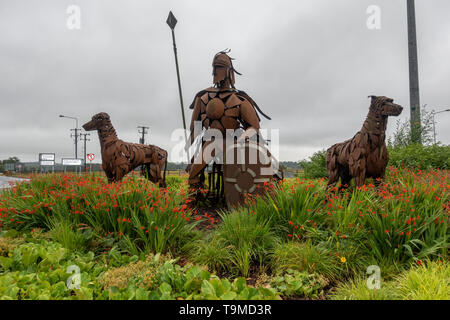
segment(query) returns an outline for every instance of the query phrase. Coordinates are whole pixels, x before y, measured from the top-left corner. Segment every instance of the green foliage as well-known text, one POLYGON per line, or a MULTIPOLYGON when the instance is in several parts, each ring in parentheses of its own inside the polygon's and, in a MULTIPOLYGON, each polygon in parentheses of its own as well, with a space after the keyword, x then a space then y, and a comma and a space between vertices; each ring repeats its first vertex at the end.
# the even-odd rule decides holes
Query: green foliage
POLYGON ((39 243, 26 243, 22 244, 9 253, 7 257, 0 257, 0 300, 9 299, 17 299, 21 300, 26 299, 40 300, 57 299, 92 299, 96 286, 93 282, 104 270, 103 265, 98 265, 93 262, 94 254, 91 252, 84 255, 79 255, 64 248, 60 244, 52 242, 42 241, 39 243), (67 280, 72 275, 68 272, 68 266, 76 265, 80 271, 80 288, 69 289, 66 285, 67 280))
POLYGON ((64 247, 70 250, 82 252, 86 250, 89 244, 95 235, 90 228, 81 228, 77 231, 75 226, 66 220, 54 219, 50 220, 50 224, 49 228, 52 239, 60 243, 64 247))
POLYGON ((309 273, 317 273, 324 276, 329 279, 336 278, 339 274, 343 273, 342 263, 334 256, 330 255, 328 250, 317 245, 313 245, 311 241, 301 242, 292 241, 278 245, 274 250, 271 261, 271 268, 274 270, 287 270, 291 269, 309 273))
POLYGON ((188 249, 188 253, 191 260, 201 265, 205 265, 216 272, 228 272, 231 268, 230 263, 233 259, 233 246, 228 244, 226 239, 219 236, 215 233, 211 233, 206 236, 206 239, 199 239, 191 243, 188 249))
POLYGON ((166 177, 166 182, 167 188, 169 188, 171 190, 178 190, 183 187, 184 184, 186 180, 183 177, 179 176, 171 175, 166 177))
POLYGON ((305 178, 310 179, 328 177, 328 173, 326 167, 326 151, 322 150, 315 153, 313 155, 309 160, 303 160, 299 162, 301 167, 303 168, 304 172, 303 174, 305 178))
POLYGON ((212 239, 212 241, 222 241, 222 248, 226 247, 232 257, 231 262, 227 270, 234 273, 237 270, 240 275, 247 277, 249 274, 251 265, 255 264, 262 267, 264 263, 268 261, 268 256, 272 249, 276 244, 278 239, 270 229, 270 225, 269 221, 260 220, 255 214, 250 213, 245 210, 239 210, 222 216, 223 221, 216 231, 217 240, 212 239))
POLYGON ((24 300, 28 299, 39 300, 57 299, 106 300, 115 299, 136 300, 159 299, 225 299, 229 300, 238 299, 279 299, 278 293, 272 288, 255 288, 247 286, 245 278, 238 278, 231 282, 227 279, 221 279, 199 266, 188 266, 182 267, 176 264, 176 259, 172 259, 158 255, 151 255, 144 261, 138 261, 136 256, 126 259, 130 264, 106 271, 111 259, 105 256, 95 258, 92 252, 80 255, 62 247, 59 243, 44 241, 38 241, 34 243, 25 243, 20 245, 6 256, 0 256, 0 300, 13 299, 24 300), (69 272, 68 266, 77 266, 80 271, 80 287, 68 288, 67 281, 74 274, 69 272), (123 281, 123 276, 129 276, 123 281))
POLYGON ((18 157, 14 156, 12 157, 10 157, 2 162, 3 164, 8 163, 19 163, 20 161, 20 159, 18 157))
POLYGON ((323 297, 324 293, 323 290, 328 283, 326 279, 316 274, 310 274, 306 272, 300 272, 296 270, 289 269, 282 273, 280 272, 273 278, 271 282, 272 287, 281 293, 281 295, 289 297, 292 296, 297 296, 309 298, 316 298, 323 297))
POLYGON ((416 266, 400 274, 391 281, 382 281, 380 285, 380 289, 371 289, 366 285, 367 280, 361 277, 346 283, 341 283, 332 294, 331 298, 337 300, 448 300, 450 291, 449 278, 450 280, 450 265, 446 262, 432 262, 428 261, 421 266, 416 266))
POLYGON ((448 300, 450 292, 450 266, 448 261, 444 262, 436 261, 432 261, 422 262, 423 266, 417 266, 399 275, 395 281, 397 285, 396 288, 402 300, 448 300))
MULTIPOLYGON (((388 146, 395 148, 400 147, 405 147, 412 144, 416 144, 417 137, 413 137, 412 135, 410 119, 402 120, 397 120, 396 124, 396 128, 392 136, 388 140, 388 146)), ((434 142, 433 131, 433 116, 432 112, 427 112, 425 108, 421 108, 421 124, 420 128, 417 128, 417 134, 420 135, 420 138, 423 145, 430 145, 434 142)))
POLYGON ((248 206, 221 214, 222 221, 212 230, 194 230, 196 222, 186 204, 183 183, 175 179, 167 192, 143 180, 131 176, 119 184, 108 184, 99 176, 46 175, 33 177, 32 183, 23 183, 0 194, 0 298, 5 299, 238 299, 322 298, 324 288, 340 283, 332 297, 343 299, 420 299, 448 297, 448 287, 442 285, 442 277, 448 277, 448 246, 449 172, 438 170, 399 169, 390 167, 387 172, 386 181, 377 188, 369 182, 366 186, 340 191, 325 189, 325 180, 292 179, 276 185, 266 185, 267 197, 248 198, 248 206), (379 265, 383 273, 382 289, 368 291, 364 283, 368 265, 379 265), (69 265, 78 265, 81 270, 81 289, 65 290, 66 272, 69 265), (262 273, 272 279, 263 285, 247 286, 245 279, 235 276, 254 277, 262 273), (442 270, 438 268, 440 260, 446 261, 442 270), (181 253, 183 266, 177 263, 181 253))
POLYGON ((380 289, 370 289, 367 285, 367 279, 360 277, 359 278, 353 279, 346 282, 341 282, 338 286, 330 296, 331 299, 336 300, 393 300, 398 298, 391 283, 381 282, 381 286, 380 289))
POLYGON ((436 145, 424 146, 420 144, 410 144, 405 146, 391 147, 388 148, 389 156, 389 164, 398 168, 403 167, 414 168, 429 169, 433 168, 438 169, 450 169, 450 146, 444 145, 436 145))
POLYGON ((427 258, 438 259, 447 257, 448 241, 448 221, 446 212, 450 198, 447 190, 448 176, 445 172, 435 171, 413 171, 392 169, 388 170, 387 183, 378 188, 368 184, 362 188, 338 193, 328 192, 321 183, 298 179, 293 183, 278 187, 268 197, 254 201, 248 211, 256 213, 257 218, 263 221, 270 221, 271 230, 282 238, 308 242, 300 246, 290 245, 275 248, 275 253, 272 260, 273 265, 318 272, 333 280, 337 280, 363 272, 369 264, 391 264, 398 268, 411 262, 427 258), (294 255, 296 259, 288 259, 294 255), (315 269, 310 269, 313 264, 315 269))
MULTIPOLYGON (((0 226, 22 230, 31 230, 35 228, 50 228, 53 221, 57 221, 68 228, 79 225, 85 225, 105 236, 111 233, 122 239, 123 246, 134 255, 141 252, 179 250, 191 237, 191 231, 196 223, 190 220, 191 212, 183 202, 184 196, 181 192, 159 189, 145 179, 140 179, 135 176, 130 176, 124 179, 121 183, 107 184, 104 178, 94 175, 90 176, 62 175, 41 175, 34 177, 30 183, 21 183, 14 189, 4 191, 2 195, 3 203, 8 203, 8 211, 12 216, 0 218, 0 226)), ((71 236, 70 232, 66 231, 62 236, 71 236)))

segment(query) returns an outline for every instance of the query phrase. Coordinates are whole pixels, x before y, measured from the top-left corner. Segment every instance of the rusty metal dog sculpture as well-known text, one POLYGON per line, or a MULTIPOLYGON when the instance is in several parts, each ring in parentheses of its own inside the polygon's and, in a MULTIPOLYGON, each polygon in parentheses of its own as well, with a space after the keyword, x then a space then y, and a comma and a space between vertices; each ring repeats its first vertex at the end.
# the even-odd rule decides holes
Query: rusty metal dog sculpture
POLYGON ((361 187, 365 182, 365 178, 372 178, 376 179, 374 184, 379 185, 381 179, 384 179, 385 171, 388 161, 388 154, 385 142, 385 133, 387 125, 387 120, 389 116, 397 116, 401 113, 403 108, 399 105, 393 103, 393 99, 382 96, 370 96, 371 102, 369 112, 361 130, 351 139, 341 143, 338 143, 329 148, 326 153, 326 165, 329 176, 328 186, 333 185, 341 178, 341 183, 344 187, 350 185, 351 178, 354 178, 356 186, 361 187))
POLYGON ((82 126, 87 131, 97 130, 99 137, 101 147, 102 161, 102 166, 110 183, 119 181, 132 170, 141 165, 145 166, 147 176, 150 181, 162 187, 165 187, 165 176, 167 164, 167 151, 153 145, 148 145, 124 142, 118 138, 115 130, 108 114, 102 112, 93 116, 91 120, 82 126), (164 176, 160 175, 164 167, 164 176))

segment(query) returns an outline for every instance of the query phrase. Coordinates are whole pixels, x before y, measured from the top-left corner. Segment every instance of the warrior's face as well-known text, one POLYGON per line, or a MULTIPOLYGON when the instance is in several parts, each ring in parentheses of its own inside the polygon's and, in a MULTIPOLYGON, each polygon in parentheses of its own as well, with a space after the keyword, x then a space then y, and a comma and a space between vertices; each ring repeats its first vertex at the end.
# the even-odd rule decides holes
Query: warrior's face
POLYGON ((231 59, 227 54, 223 52, 219 52, 214 58, 212 63, 213 69, 213 83, 218 87, 234 87, 234 72, 232 64, 231 59))

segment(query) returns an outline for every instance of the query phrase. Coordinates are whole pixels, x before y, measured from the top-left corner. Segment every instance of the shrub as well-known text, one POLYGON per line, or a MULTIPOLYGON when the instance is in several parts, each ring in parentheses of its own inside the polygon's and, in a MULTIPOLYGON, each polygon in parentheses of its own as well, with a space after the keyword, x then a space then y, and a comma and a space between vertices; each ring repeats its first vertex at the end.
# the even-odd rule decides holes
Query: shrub
POLYGON ((411 144, 406 146, 390 147, 388 148, 389 156, 389 164, 398 168, 402 167, 426 169, 434 168, 437 169, 450 169, 450 146, 444 145, 436 145, 424 146, 420 144, 411 144))
POLYGON ((326 151, 322 150, 315 153, 313 155, 309 160, 303 160, 299 162, 304 171, 303 174, 305 178, 310 179, 328 177, 328 173, 326 167, 326 151))

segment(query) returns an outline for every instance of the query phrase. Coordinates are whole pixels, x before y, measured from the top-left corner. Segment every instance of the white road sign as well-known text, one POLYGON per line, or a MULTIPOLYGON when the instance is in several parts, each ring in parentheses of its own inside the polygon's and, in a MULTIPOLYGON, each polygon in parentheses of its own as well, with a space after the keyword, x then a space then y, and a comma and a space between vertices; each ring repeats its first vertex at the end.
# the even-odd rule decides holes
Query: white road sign
POLYGON ((62 165, 67 166, 81 166, 83 163, 82 159, 67 158, 63 158, 62 161, 62 165))

